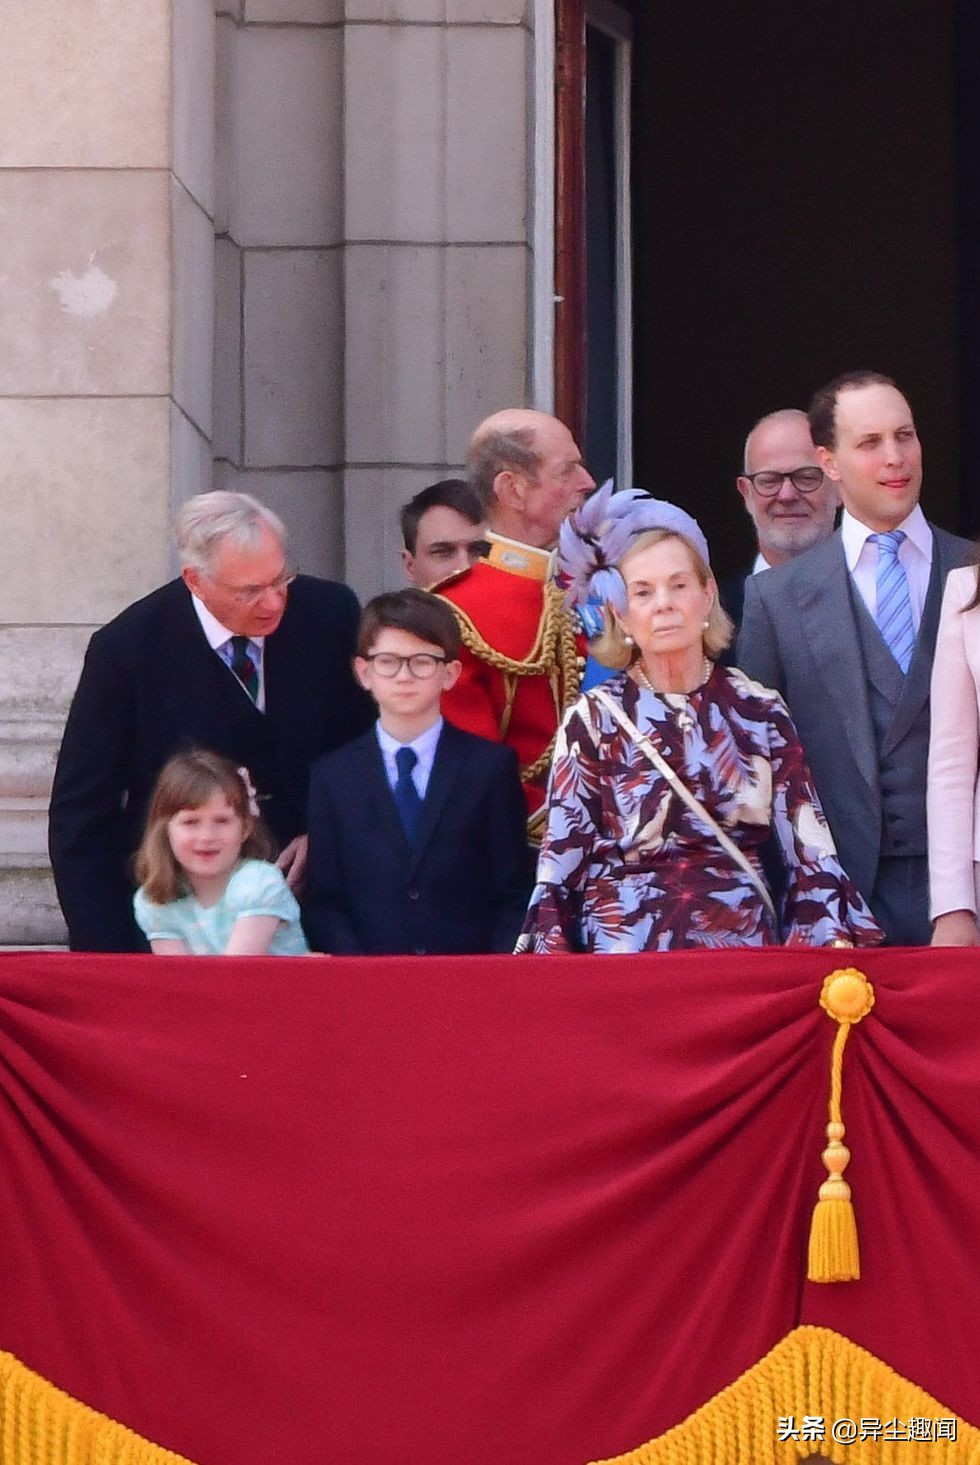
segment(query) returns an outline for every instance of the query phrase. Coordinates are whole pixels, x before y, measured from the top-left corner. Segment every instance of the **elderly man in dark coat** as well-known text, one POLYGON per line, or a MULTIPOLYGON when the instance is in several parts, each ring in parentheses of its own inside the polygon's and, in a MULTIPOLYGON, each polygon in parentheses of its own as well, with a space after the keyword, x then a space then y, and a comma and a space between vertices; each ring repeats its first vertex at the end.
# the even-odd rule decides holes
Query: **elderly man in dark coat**
POLYGON ((265 818, 282 846, 280 861, 292 885, 300 884, 306 851, 305 818, 309 770, 314 759, 360 733, 373 719, 369 700, 353 679, 351 665, 359 613, 355 595, 343 585, 294 573, 287 560, 285 528, 276 515, 248 495, 214 491, 189 500, 177 514, 176 537, 182 567, 180 577, 135 603, 92 636, 64 734, 51 801, 49 848, 56 884, 73 949, 108 951, 146 950, 132 916, 130 861, 140 839, 147 806, 160 768, 174 752, 194 745, 211 749, 250 769, 265 818))

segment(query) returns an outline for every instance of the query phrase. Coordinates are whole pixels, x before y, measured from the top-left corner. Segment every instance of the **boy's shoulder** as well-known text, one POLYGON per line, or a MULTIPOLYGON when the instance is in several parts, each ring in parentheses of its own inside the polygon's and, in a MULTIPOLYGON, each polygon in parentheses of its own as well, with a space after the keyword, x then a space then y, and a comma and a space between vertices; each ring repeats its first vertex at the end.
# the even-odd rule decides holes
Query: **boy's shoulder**
POLYGON ((330 775, 345 768, 352 762, 359 761, 374 748, 378 747, 376 721, 368 729, 344 744, 319 756, 311 765, 311 777, 325 774, 330 775))
MULTIPOLYGON (((442 751, 465 761, 471 766, 480 766, 503 774, 518 770, 518 760, 514 750, 507 745, 464 730, 444 718, 436 753, 437 759, 442 751)), ((339 778, 349 777, 364 757, 376 753, 380 756, 376 722, 367 731, 340 747, 322 755, 312 766, 312 778, 319 782, 332 782, 339 778)))
POLYGON ((509 745, 464 730, 445 719, 440 742, 447 741, 449 748, 476 764, 482 764, 489 769, 501 772, 518 771, 519 765, 516 753, 509 745))

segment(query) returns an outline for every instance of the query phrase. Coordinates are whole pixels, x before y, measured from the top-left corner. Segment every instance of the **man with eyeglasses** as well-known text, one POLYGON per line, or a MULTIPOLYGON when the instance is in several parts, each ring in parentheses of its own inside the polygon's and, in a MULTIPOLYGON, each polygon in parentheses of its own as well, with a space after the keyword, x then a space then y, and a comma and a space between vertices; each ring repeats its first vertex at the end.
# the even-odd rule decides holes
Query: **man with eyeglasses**
POLYGON ((306 806, 309 772, 313 759, 356 736, 372 719, 371 704, 350 671, 359 614, 356 598, 346 586, 298 574, 287 558, 285 528, 277 516, 248 495, 217 491, 191 498, 177 514, 175 526, 181 576, 134 604, 92 636, 64 734, 51 800, 48 850, 73 950, 130 951, 147 949, 132 917, 129 861, 141 837, 146 808, 159 771, 173 752, 194 746, 210 749, 249 769, 264 817, 281 846, 280 863, 293 887, 301 883, 306 853, 306 806))
POLYGON ((967 561, 972 545, 928 523, 919 504, 922 481, 922 451, 909 402, 890 378, 867 370, 841 375, 815 394, 808 418, 820 465, 839 488, 844 507, 840 531, 807 553, 748 580, 736 662, 750 677, 783 693, 797 728, 844 868, 865 896, 891 944, 926 944, 930 938, 926 852, 926 796, 930 678, 944 584, 949 570, 967 561))
POLYGON ((836 484, 826 476, 818 461, 805 412, 797 409, 780 409, 761 418, 747 435, 744 450, 744 471, 735 482, 753 524, 757 541, 757 553, 752 568, 722 582, 718 588, 722 604, 737 627, 741 622, 746 578, 799 556, 832 534, 839 499, 836 484))

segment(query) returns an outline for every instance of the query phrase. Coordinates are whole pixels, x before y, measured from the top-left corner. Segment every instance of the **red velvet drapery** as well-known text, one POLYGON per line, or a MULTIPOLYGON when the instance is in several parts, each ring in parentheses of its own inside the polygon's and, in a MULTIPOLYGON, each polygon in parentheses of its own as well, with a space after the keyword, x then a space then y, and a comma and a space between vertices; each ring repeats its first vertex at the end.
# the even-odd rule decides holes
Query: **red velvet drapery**
POLYGON ((980 1424, 980 1273, 975 1254, 980 1227, 980 961, 974 953, 777 951, 616 958, 419 960, 154 959, 22 954, 0 958, 0 1345, 68 1392, 202 1465, 544 1465, 574 1465, 629 1449, 683 1419, 803 1320, 843 1332, 972 1422, 980 1424), (806 1233, 819 1183, 833 1026, 816 1003, 837 956, 852 957, 874 982, 877 1006, 849 1039, 843 1100, 864 1275, 859 1283, 805 1285, 806 1233))

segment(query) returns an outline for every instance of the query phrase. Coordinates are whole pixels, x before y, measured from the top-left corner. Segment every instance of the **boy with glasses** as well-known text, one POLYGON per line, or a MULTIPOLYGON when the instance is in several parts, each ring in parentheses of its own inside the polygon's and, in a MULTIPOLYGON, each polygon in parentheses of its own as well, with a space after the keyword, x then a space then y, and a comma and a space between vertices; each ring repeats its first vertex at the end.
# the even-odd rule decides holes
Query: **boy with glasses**
POLYGON ((515 753, 505 746, 464 732, 443 720, 439 702, 460 676, 458 626, 448 606, 419 588, 376 596, 362 612, 355 663, 355 675, 379 706, 377 726, 313 766, 309 812, 310 830, 306 924, 314 948, 336 954, 453 954, 512 951, 532 887, 525 828, 525 808, 515 753))

